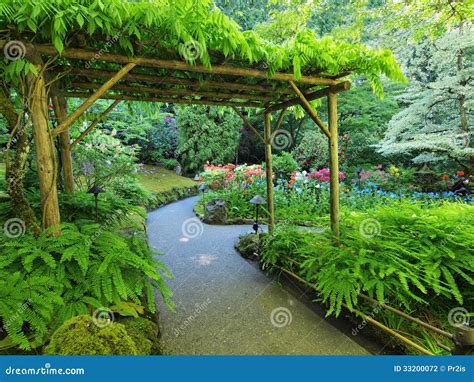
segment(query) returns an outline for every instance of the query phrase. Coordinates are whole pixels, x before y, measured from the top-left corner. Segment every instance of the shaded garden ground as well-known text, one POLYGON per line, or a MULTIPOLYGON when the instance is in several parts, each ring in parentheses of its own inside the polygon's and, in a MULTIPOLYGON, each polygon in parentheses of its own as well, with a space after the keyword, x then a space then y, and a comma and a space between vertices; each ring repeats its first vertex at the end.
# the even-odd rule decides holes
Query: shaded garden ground
POLYGON ((176 277, 168 283, 174 294, 176 313, 162 309, 160 317, 163 352, 170 354, 365 354, 376 353, 380 350, 373 344, 366 343, 362 346, 330 324, 301 301, 309 298, 299 289, 287 290, 277 280, 267 276, 254 264, 241 258, 233 248, 237 236, 249 231, 250 226, 214 226, 202 224, 195 216, 192 209, 197 198, 190 198, 162 208, 149 214, 148 221, 148 238, 152 248, 162 251, 165 255, 162 259, 176 277))

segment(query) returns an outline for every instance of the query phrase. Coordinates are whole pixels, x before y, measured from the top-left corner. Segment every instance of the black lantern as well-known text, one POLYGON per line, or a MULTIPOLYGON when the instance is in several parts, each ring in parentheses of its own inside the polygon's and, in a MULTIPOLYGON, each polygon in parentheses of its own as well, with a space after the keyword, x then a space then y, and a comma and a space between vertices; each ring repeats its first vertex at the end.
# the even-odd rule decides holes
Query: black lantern
POLYGON ((208 188, 205 184, 201 184, 198 188, 201 193, 202 191, 203 195, 204 193, 208 188))
POLYGON ((256 205, 256 209, 255 214, 256 214, 255 219, 253 226, 253 228, 256 234, 258 233, 259 225, 258 221, 259 211, 259 207, 260 205, 265 203, 264 199, 261 196, 257 195, 256 196, 252 198, 249 202, 256 205))
POLYGON ((88 191, 88 193, 90 193, 94 195, 95 199, 95 210, 96 222, 98 222, 98 198, 99 194, 105 192, 104 189, 98 186, 92 186, 88 191))

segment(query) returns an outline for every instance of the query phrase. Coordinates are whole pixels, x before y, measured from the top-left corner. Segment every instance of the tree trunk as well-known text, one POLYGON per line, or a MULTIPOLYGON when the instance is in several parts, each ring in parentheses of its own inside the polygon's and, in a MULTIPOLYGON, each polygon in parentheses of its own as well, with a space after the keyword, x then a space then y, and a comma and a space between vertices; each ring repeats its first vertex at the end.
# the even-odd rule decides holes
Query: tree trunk
POLYGON ((330 162, 330 206, 331 228, 333 233, 337 238, 340 234, 339 200, 339 174, 338 151, 338 138, 337 115, 337 93, 329 93, 328 98, 328 121, 330 136, 329 140, 330 162))
POLYGON ((12 209, 15 213, 35 235, 40 233, 40 229, 35 214, 26 197, 23 183, 25 174, 25 170, 29 152, 29 143, 28 136, 26 132, 26 126, 22 126, 20 122, 20 117, 17 113, 9 96, 9 91, 6 95, 3 91, 0 91, 0 113, 6 118, 11 136, 11 140, 16 139, 15 157, 10 162, 8 152, 6 159, 6 173, 5 177, 6 181, 7 191, 10 197, 12 209))
MULTIPOLYGON (((42 212, 42 225, 44 229, 60 225, 60 216, 56 181, 57 177, 56 169, 57 165, 53 140, 50 134, 48 123, 48 95, 46 90, 41 58, 34 53, 30 60, 35 66, 39 76, 29 74, 28 81, 30 96, 30 110, 32 121, 36 152, 37 169, 38 173, 40 188, 42 212)), ((58 228, 52 233, 59 234, 59 228, 58 228)))
POLYGON ((265 124, 264 131, 265 149, 266 171, 267 195, 267 204, 269 215, 269 222, 268 226, 270 232, 272 232, 275 224, 274 199, 273 198, 273 180, 272 159, 272 155, 271 142, 272 138, 270 120, 270 114, 265 113, 265 124))

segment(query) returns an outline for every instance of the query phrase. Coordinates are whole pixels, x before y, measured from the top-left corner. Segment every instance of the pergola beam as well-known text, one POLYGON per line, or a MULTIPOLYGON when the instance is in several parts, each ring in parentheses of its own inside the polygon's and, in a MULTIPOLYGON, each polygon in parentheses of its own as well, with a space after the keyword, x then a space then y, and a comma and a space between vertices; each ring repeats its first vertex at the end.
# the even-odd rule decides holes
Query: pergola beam
POLYGON ((285 108, 283 109, 282 109, 280 113, 274 128, 275 131, 279 129, 280 126, 283 121, 283 119, 287 109, 285 108))
POLYGON ((265 144, 265 140, 264 139, 260 133, 250 122, 247 118, 247 117, 242 114, 236 107, 233 107, 234 111, 239 115, 244 122, 254 133, 260 141, 264 144, 265 144))
MULTIPOLYGON (((201 99, 171 98, 173 97, 143 97, 126 95, 116 94, 105 94, 100 97, 102 99, 125 100, 134 101, 157 102, 165 103, 192 104, 219 106, 228 106, 260 108, 264 108, 263 104, 252 102, 243 102, 225 101, 201 99)), ((63 95, 69 98, 88 98, 91 93, 83 92, 68 92, 63 95)))
POLYGON ((76 145, 85 138, 94 127, 103 120, 103 119, 110 111, 114 109, 117 104, 121 102, 121 100, 115 100, 111 105, 98 116, 94 119, 94 121, 89 125, 85 131, 83 131, 77 139, 71 143, 70 147, 71 151, 74 147, 76 145))
MULTIPOLYGON (((305 97, 308 102, 310 102, 320 98, 327 97, 330 92, 336 93, 349 90, 351 86, 351 81, 343 81, 336 85, 322 89, 306 94, 305 97)), ((271 112, 290 107, 291 106, 301 105, 304 103, 299 96, 297 97, 271 106, 265 111, 271 112)))
POLYGON ((296 85, 294 82, 290 81, 290 83, 293 88, 295 92, 298 96, 301 102, 302 106, 307 112, 311 118, 319 127, 328 138, 331 136, 329 131, 317 114, 316 112, 305 96, 301 91, 296 85))
MULTIPOLYGON (((123 85, 114 85, 112 89, 114 90, 118 90, 130 93, 145 93, 145 97, 151 94, 170 96, 189 96, 210 97, 226 99, 239 99, 257 101, 271 101, 275 98, 268 96, 266 96, 247 94, 229 93, 223 92, 196 91, 187 89, 166 89, 123 85)), ((99 83, 83 83, 73 82, 70 88, 89 89, 95 89, 100 88, 101 84, 99 83)))
POLYGON ((60 56, 64 58, 125 64, 133 63, 136 65, 166 69, 220 75, 227 75, 258 78, 270 80, 287 81, 294 81, 305 84, 316 85, 337 85, 340 81, 327 78, 322 78, 310 76, 302 76, 298 79, 291 73, 284 73, 278 72, 271 76, 266 71, 250 68, 246 68, 229 65, 222 65, 216 64, 209 68, 202 65, 192 65, 183 61, 175 60, 168 60, 138 56, 130 58, 125 55, 106 53, 99 54, 99 52, 90 50, 74 48, 65 48, 60 55, 53 46, 47 45, 35 45, 37 51, 44 55, 53 56, 60 56))
MULTIPOLYGON (((240 91, 246 91, 262 93, 281 94, 295 94, 291 88, 266 86, 232 82, 206 80, 202 81, 195 79, 191 79, 169 76, 158 76, 147 74, 133 73, 129 73, 123 77, 121 81, 128 82, 146 82, 151 84, 164 85, 175 85, 191 87, 204 90, 209 89, 218 89, 240 91)), ((62 74, 73 74, 88 78, 110 78, 115 72, 109 70, 91 69, 78 68, 72 67, 68 68, 63 67, 53 71, 62 74)))
POLYGON ((128 63, 121 68, 118 72, 99 88, 95 93, 91 94, 87 100, 77 109, 72 113, 55 129, 51 133, 53 137, 59 134, 64 131, 80 116, 91 106, 103 95, 111 88, 126 74, 132 69, 136 66, 136 63, 128 63))

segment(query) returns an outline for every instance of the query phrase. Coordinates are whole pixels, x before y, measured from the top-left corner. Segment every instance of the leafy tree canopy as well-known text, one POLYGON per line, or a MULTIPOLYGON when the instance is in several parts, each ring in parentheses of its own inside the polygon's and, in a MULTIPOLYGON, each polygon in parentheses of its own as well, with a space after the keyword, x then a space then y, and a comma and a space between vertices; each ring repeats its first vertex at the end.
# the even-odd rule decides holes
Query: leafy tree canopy
MULTIPOLYGON (((177 55, 191 63, 199 62, 208 67, 223 57, 239 65, 267 67, 270 74, 280 70, 292 71, 296 77, 306 74, 316 73, 333 74, 349 72, 366 75, 371 81, 377 94, 383 93, 379 76, 384 75, 395 80, 405 79, 391 51, 386 49, 373 49, 361 44, 334 40, 328 36, 317 38, 315 32, 307 28, 300 29, 294 36, 277 44, 264 39, 252 30, 242 31, 238 24, 229 18, 210 0, 164 0, 133 2, 125 2, 121 0, 0 0, 0 24, 6 27, 0 40, 20 40, 38 43, 52 43, 59 53, 67 46, 73 46, 102 49, 107 41, 118 41, 106 49, 111 53, 144 54, 167 58, 177 55), (191 43, 198 55, 185 54, 191 43)), ((3 60, 2 67, 12 77, 23 69, 22 60, 10 61, 3 60)))

